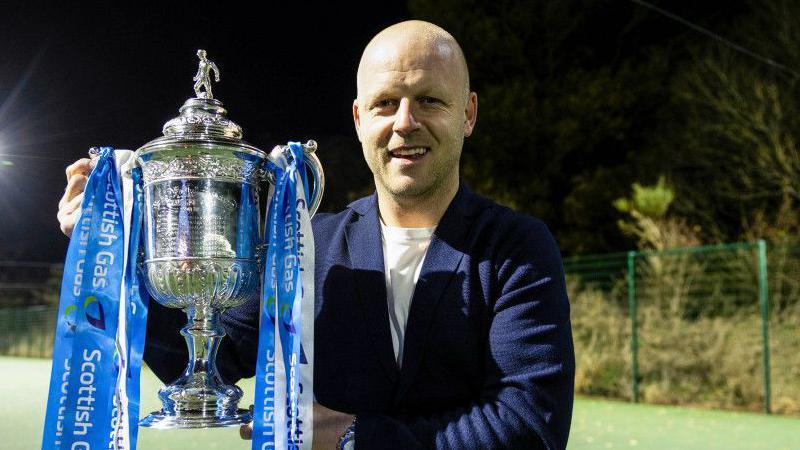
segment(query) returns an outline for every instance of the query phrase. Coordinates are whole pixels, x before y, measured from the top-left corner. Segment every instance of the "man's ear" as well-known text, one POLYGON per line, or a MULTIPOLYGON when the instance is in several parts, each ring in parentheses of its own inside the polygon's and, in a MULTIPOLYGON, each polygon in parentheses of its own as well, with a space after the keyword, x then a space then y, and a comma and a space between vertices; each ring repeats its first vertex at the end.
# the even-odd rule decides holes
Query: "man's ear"
POLYGON ((358 99, 354 99, 352 106, 352 111, 354 123, 356 131, 359 141, 361 141, 360 126, 360 117, 359 112, 358 99))
POLYGON ((471 135, 476 123, 477 117, 477 111, 478 103, 477 94, 474 92, 470 92, 465 106, 464 136, 468 137, 471 135))

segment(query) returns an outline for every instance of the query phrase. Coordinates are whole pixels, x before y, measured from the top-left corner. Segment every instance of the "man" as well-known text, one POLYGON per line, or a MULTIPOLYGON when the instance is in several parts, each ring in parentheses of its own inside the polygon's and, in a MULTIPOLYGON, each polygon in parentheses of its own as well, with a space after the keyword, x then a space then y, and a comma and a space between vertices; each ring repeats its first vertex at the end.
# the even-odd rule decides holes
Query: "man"
POLYGON ((220 74, 219 70, 214 62, 207 59, 206 51, 201 49, 197 51, 197 55, 200 61, 197 73, 193 78, 195 82, 193 88, 198 98, 213 98, 212 89, 210 79, 210 72, 213 70, 215 77, 215 81, 220 82, 220 74), (200 92, 202 87, 205 91, 200 92))
MULTIPOLYGON (((467 66, 461 49, 449 33, 427 22, 411 21, 391 26, 378 34, 367 46, 359 63, 353 118, 366 161, 375 178, 376 194, 354 202, 339 214, 319 214, 313 221, 316 251, 315 396, 320 405, 355 416, 357 449, 474 448, 565 449, 572 413, 574 362, 568 303, 559 252, 547 228, 538 220, 515 213, 471 192, 460 182, 458 166, 464 138, 472 133, 477 118, 477 95, 469 90, 467 66)), ((258 299, 226 314, 225 323, 229 336, 218 357, 220 369, 229 381, 254 374, 258 299)), ((182 344, 176 331, 186 320, 154 304, 148 331, 147 363, 165 380, 183 369, 182 344)), ((79 178, 67 188, 83 183, 79 178)))

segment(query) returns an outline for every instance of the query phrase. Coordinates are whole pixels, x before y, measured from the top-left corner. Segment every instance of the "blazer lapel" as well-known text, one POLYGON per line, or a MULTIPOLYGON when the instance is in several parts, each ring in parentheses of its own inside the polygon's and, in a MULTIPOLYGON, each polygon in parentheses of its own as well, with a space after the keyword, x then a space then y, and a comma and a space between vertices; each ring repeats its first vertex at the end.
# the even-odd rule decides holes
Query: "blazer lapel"
POLYGON ((472 222, 471 216, 478 211, 478 203, 474 195, 462 185, 437 226, 425 257, 413 295, 405 333, 403 362, 400 374, 400 383, 396 399, 400 399, 411 385, 417 372, 424 353, 427 334, 434 321, 436 307, 457 269, 464 255, 462 250, 472 222))
POLYGON ((372 196, 354 203, 349 206, 360 215, 346 227, 346 238, 357 289, 359 302, 363 311, 365 324, 378 358, 391 382, 395 383, 399 374, 394 355, 390 331, 384 269, 384 261, 378 212, 377 197, 374 193, 372 196))

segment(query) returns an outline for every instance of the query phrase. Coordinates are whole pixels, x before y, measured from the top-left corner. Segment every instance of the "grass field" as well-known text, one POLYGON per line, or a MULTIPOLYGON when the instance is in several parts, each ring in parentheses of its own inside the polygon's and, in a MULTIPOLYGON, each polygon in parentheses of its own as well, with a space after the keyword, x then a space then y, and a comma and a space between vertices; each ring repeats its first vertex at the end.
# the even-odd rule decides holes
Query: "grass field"
MULTIPOLYGON (((689 450, 723 449, 728 450, 800 450, 800 418, 646 405, 639 405, 591 399, 578 399, 575 404, 569 450, 596 449, 689 450)), ((0 450, 32 450, 40 447, 42 426, 50 371, 50 361, 0 357, 0 397, 3 405, 0 409, 0 450)), ((160 450, 249 449, 249 442, 240 441, 237 429, 191 430, 160 431, 141 428, 138 448, 142 450, 160 450)), ((151 372, 143 371, 142 400, 144 413, 159 408, 155 394, 160 384, 151 372)), ((252 379, 239 384, 246 391, 245 404, 252 403, 252 379)))

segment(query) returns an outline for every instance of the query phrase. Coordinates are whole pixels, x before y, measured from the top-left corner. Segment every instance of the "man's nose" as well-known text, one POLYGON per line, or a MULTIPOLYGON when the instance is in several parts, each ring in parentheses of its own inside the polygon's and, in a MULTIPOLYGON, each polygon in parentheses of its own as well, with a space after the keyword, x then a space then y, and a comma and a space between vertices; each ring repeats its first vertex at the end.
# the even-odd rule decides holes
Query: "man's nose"
POLYGON ((398 106, 395 116, 393 131, 398 134, 402 135, 410 133, 420 128, 420 124, 415 119, 412 114, 411 101, 407 98, 402 98, 398 106))

